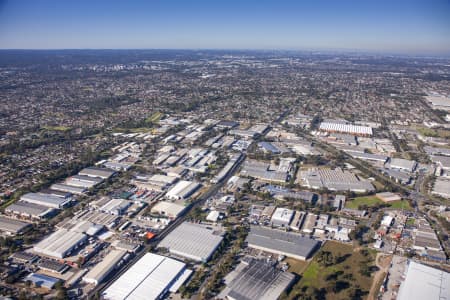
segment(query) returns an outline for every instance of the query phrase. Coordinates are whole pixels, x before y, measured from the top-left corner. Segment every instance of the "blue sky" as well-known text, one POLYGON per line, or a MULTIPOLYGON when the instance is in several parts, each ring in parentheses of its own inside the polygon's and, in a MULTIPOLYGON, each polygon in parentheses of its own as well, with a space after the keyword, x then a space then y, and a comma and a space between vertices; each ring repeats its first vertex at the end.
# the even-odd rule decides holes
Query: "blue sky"
POLYGON ((450 53, 450 0, 354 0, 280 0, 276 1, 256 0, 199 1, 151 0, 142 1, 132 0, 110 1, 102 0, 0 0, 0 48, 13 49, 147 48, 270 49, 353 49, 407 53, 450 53))

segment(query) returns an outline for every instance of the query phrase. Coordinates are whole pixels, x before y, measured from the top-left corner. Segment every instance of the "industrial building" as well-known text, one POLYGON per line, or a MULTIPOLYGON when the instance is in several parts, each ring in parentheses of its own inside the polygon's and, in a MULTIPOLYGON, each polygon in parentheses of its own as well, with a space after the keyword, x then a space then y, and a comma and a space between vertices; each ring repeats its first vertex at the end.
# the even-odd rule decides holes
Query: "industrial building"
POLYGON ((348 171, 345 171, 339 168, 334 169, 311 169, 307 171, 300 172, 301 179, 303 180, 303 185, 315 189, 321 189, 326 188, 333 191, 344 191, 365 192, 374 191, 375 189, 373 185, 369 181, 359 178, 355 175, 348 171))
POLYGON ((272 216, 271 221, 274 226, 284 227, 288 227, 291 222, 295 212, 293 210, 285 208, 277 208, 272 216))
POLYGON ((389 167, 392 169, 396 169, 401 171, 410 172, 414 172, 417 166, 417 162, 416 161, 398 158, 391 158, 389 163, 389 167))
POLYGON ((165 195, 168 199, 177 200, 187 199, 188 198, 198 190, 201 186, 199 183, 190 181, 182 180, 181 180, 170 189, 165 195))
POLYGON ((104 201, 103 202, 99 208, 99 211, 110 214, 115 215, 120 215, 124 214, 128 207, 129 208, 132 204, 132 202, 127 200, 118 198, 113 198, 115 199, 108 199, 104 201))
POLYGON ((84 188, 88 189, 93 187, 98 184, 102 183, 104 180, 101 178, 97 177, 93 177, 81 175, 75 175, 66 179, 65 183, 68 185, 84 188))
POLYGON ((431 193, 445 198, 450 198, 450 180, 442 179, 443 178, 440 178, 436 179, 431 193))
POLYGON ((153 214, 157 214, 166 216, 170 218, 171 219, 176 219, 179 215, 185 211, 187 207, 184 205, 166 201, 160 201, 151 208, 151 213, 153 214))
POLYGON ((408 261, 408 263, 404 281, 401 283, 397 298, 397 300, 418 300, 429 299, 450 300, 450 273, 412 261, 408 261))
POLYGON ((37 287, 42 287, 51 290, 58 282, 62 281, 60 279, 42 274, 36 273, 30 273, 25 279, 26 281, 30 281, 32 283, 37 287))
POLYGON ((212 179, 211 178, 211 183, 213 183, 215 184, 220 182, 228 176, 231 170, 242 160, 244 156, 240 153, 238 154, 234 154, 220 172, 212 179))
POLYGON ((46 218, 52 214, 56 210, 50 207, 23 201, 18 201, 5 208, 5 213, 17 216, 23 218, 32 219, 36 219, 38 220, 46 218))
POLYGON ((288 179, 289 173, 285 170, 279 170, 273 167, 268 163, 261 162, 249 160, 244 162, 244 165, 240 173, 243 176, 251 177, 262 180, 266 181, 273 182, 285 183, 288 179))
POLYGON ((84 176, 94 177, 98 177, 103 179, 107 179, 114 175, 116 172, 112 170, 105 168, 92 167, 88 167, 81 170, 78 174, 84 176))
POLYGON ((0 230, 1 232, 6 234, 7 235, 16 235, 21 234, 31 227, 31 224, 26 222, 21 221, 0 216, 0 230))
POLYGON ((48 207, 59 209, 63 208, 69 204, 72 200, 72 198, 64 198, 52 195, 47 194, 33 193, 27 193, 23 195, 22 195, 20 199, 22 201, 23 201, 48 207))
POLYGON ((219 295, 218 299, 241 300, 274 300, 279 299, 280 295, 292 284, 295 278, 294 274, 277 269, 273 263, 254 259, 250 259, 247 261, 242 261, 225 279, 226 287, 219 295))
POLYGON ((251 229, 247 238, 248 247, 276 254, 290 257, 301 260, 307 260, 320 246, 319 242, 296 233, 288 232, 257 226, 251 226, 251 229))
POLYGON ((207 262, 222 241, 224 232, 223 232, 222 228, 214 226, 208 226, 186 222, 184 222, 173 230, 170 234, 165 237, 158 246, 160 248, 167 248, 172 255, 178 256, 199 262, 207 262))
POLYGON ((35 245, 33 249, 35 252, 43 255, 61 259, 71 254, 72 251, 82 246, 87 239, 87 237, 85 234, 67 230, 65 229, 60 229, 53 233, 35 245))
POLYGON ((186 270, 184 263, 167 257, 151 253, 147 253, 140 259, 106 289, 101 296, 105 299, 113 300, 134 299, 162 299, 168 292, 181 285, 179 282, 188 279, 184 275, 186 270))
POLYGON ((126 251, 120 250, 112 250, 94 267, 82 278, 84 282, 92 284, 97 285, 103 281, 117 266, 126 253, 126 251))
POLYGON ((58 183, 51 185, 51 189, 65 192, 69 192, 76 195, 81 195, 87 192, 87 190, 86 188, 69 185, 62 183, 58 183))
POLYGON ((342 123, 326 122, 322 122, 320 125, 319 130, 322 131, 333 133, 344 133, 351 134, 359 136, 370 136, 373 134, 372 129, 371 127, 348 124, 342 123))

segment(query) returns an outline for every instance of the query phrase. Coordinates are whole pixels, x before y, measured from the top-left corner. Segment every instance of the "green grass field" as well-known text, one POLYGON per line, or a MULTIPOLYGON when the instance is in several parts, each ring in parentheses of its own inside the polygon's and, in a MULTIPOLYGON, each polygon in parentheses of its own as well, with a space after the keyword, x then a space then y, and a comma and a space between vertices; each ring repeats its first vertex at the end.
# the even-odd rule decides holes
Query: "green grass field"
POLYGON ((346 201, 345 206, 346 208, 355 209, 359 209, 357 208, 361 205, 367 205, 368 207, 373 206, 377 204, 381 204, 383 203, 381 200, 374 196, 367 196, 363 197, 358 197, 351 200, 346 201))
POLYGON ((358 298, 356 295, 366 298, 372 284, 373 276, 363 275, 360 271, 365 267, 374 265, 375 254, 371 251, 355 251, 351 245, 344 244, 332 241, 327 241, 320 251, 329 252, 334 257, 341 257, 342 259, 327 266, 319 260, 321 256, 319 251, 303 273, 301 279, 294 285, 289 294, 282 297, 282 299, 304 299, 310 297, 313 299, 322 299, 333 300, 358 298))
POLYGON ((408 201, 404 200, 397 200, 399 201, 395 201, 389 202, 390 208, 399 209, 409 210, 413 210, 413 209, 410 205, 408 201))
POLYGON ((71 129, 70 127, 62 126, 43 126, 42 129, 49 131, 67 131, 71 129))

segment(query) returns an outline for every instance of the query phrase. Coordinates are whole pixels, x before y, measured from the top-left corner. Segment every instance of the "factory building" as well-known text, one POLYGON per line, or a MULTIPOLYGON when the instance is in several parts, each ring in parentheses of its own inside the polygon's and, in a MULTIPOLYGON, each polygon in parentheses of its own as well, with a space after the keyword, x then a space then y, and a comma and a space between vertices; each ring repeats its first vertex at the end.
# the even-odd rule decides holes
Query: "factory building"
POLYGON ((173 230, 170 234, 166 236, 158 246, 160 248, 167 248, 172 255, 178 256, 199 262, 207 262, 222 241, 224 232, 220 227, 212 226, 208 226, 186 222, 184 222, 173 230))
POLYGON ((403 282, 401 283, 397 298, 397 300, 407 300, 440 299, 450 299, 450 273, 412 261, 408 261, 406 273, 403 282))
POLYGON ((18 221, 20 220, 11 219, 1 216, 0 217, 0 232, 1 232, 7 235, 18 235, 23 233, 27 230, 31 228, 31 224, 26 222, 18 221))
POLYGON ((359 178, 355 175, 348 171, 345 171, 339 168, 334 169, 312 169, 307 171, 301 172, 300 176, 304 183, 303 185, 309 188, 318 189, 326 188, 333 191, 344 191, 365 192, 374 191, 375 189, 373 185, 369 181, 359 178))
POLYGON ((70 255, 72 251, 82 246, 87 239, 87 237, 85 234, 67 230, 65 229, 60 229, 53 233, 35 245, 33 249, 35 252, 43 255, 61 259, 66 257, 70 255))
POLYGON ((187 206, 167 201, 160 201, 151 208, 151 213, 153 214, 157 214, 166 216, 171 219, 175 219, 186 210, 187 206))
POLYGON ((82 278, 84 282, 92 284, 97 285, 103 281, 117 266, 126 253, 126 251, 120 250, 112 250, 94 267, 82 278))
POLYGON ((103 292, 102 297, 109 300, 140 299, 145 299, 150 300, 157 299, 161 299, 169 292, 175 291, 187 278, 186 274, 191 272, 185 268, 185 264, 179 261, 163 256, 151 253, 147 253, 140 259, 115 281, 103 292))
POLYGON ((288 232, 257 226, 251 226, 251 229, 247 238, 248 247, 272 253, 280 255, 284 255, 290 257, 300 260, 307 260, 320 246, 319 242, 296 233, 288 232))
POLYGON ((272 216, 271 221, 274 226, 283 227, 288 227, 292 220, 295 212, 293 210, 285 208, 277 208, 272 216))
POLYGON ((65 183, 68 185, 84 188, 88 189, 93 187, 105 181, 101 178, 97 177, 93 177, 82 175, 75 175, 66 179, 65 183))
POLYGON ((28 193, 21 196, 20 200, 23 201, 30 203, 36 204, 53 208, 60 209, 66 207, 72 200, 72 198, 64 198, 53 195, 48 194, 32 193, 28 193))
POLYGON ((293 273, 285 272, 275 267, 273 263, 267 262, 262 260, 258 260, 251 258, 253 259, 244 260, 237 266, 235 270, 225 277, 226 288, 219 294, 219 299, 240 300, 258 299, 271 300, 279 299, 281 294, 293 284, 295 277, 293 273))
POLYGON ((94 177, 98 177, 103 179, 107 179, 114 175, 116 172, 113 170, 112 170, 105 168, 92 167, 88 167, 81 170, 78 174, 82 176, 94 177))
POLYGON ((174 200, 183 200, 188 198, 198 190, 201 186, 199 183, 190 181, 181 180, 170 189, 166 194, 166 198, 174 200))
POLYGON ((333 133, 344 133, 351 134, 359 136, 370 136, 373 134, 372 129, 371 127, 348 124, 342 123, 326 122, 322 122, 320 125, 319 130, 322 131, 333 133))
POLYGON ((50 207, 23 201, 18 201, 8 206, 5 210, 5 213, 16 216, 22 218, 31 219, 35 219, 40 220, 48 217, 56 210, 50 207))
POLYGON ((417 166, 417 162, 412 160, 408 160, 399 158, 391 158, 390 161, 389 165, 391 169, 394 169, 411 173, 412 172, 414 172, 417 166))
POLYGON ((51 184, 51 189, 64 192, 68 192, 77 195, 82 195, 86 193, 87 191, 87 189, 86 188, 73 186, 62 183, 57 183, 52 185, 51 184))

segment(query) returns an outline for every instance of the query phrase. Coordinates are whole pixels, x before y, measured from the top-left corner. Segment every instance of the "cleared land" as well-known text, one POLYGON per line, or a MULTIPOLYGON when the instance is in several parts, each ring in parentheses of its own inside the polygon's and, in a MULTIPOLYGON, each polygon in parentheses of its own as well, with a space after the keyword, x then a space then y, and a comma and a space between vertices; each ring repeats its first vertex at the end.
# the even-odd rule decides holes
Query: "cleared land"
POLYGON ((282 298, 289 299, 363 299, 367 297, 372 284, 373 277, 372 271, 376 271, 375 262, 375 253, 366 249, 358 250, 354 251, 352 246, 332 241, 327 241, 320 251, 319 251, 303 273, 301 278, 293 287, 288 295, 284 295, 282 298))
POLYGON ((379 204, 383 204, 383 202, 381 200, 374 196, 367 196, 363 197, 358 197, 348 201, 346 201, 345 206, 347 208, 354 209, 358 209, 358 207, 364 205, 369 206, 367 207, 374 206, 379 204))

